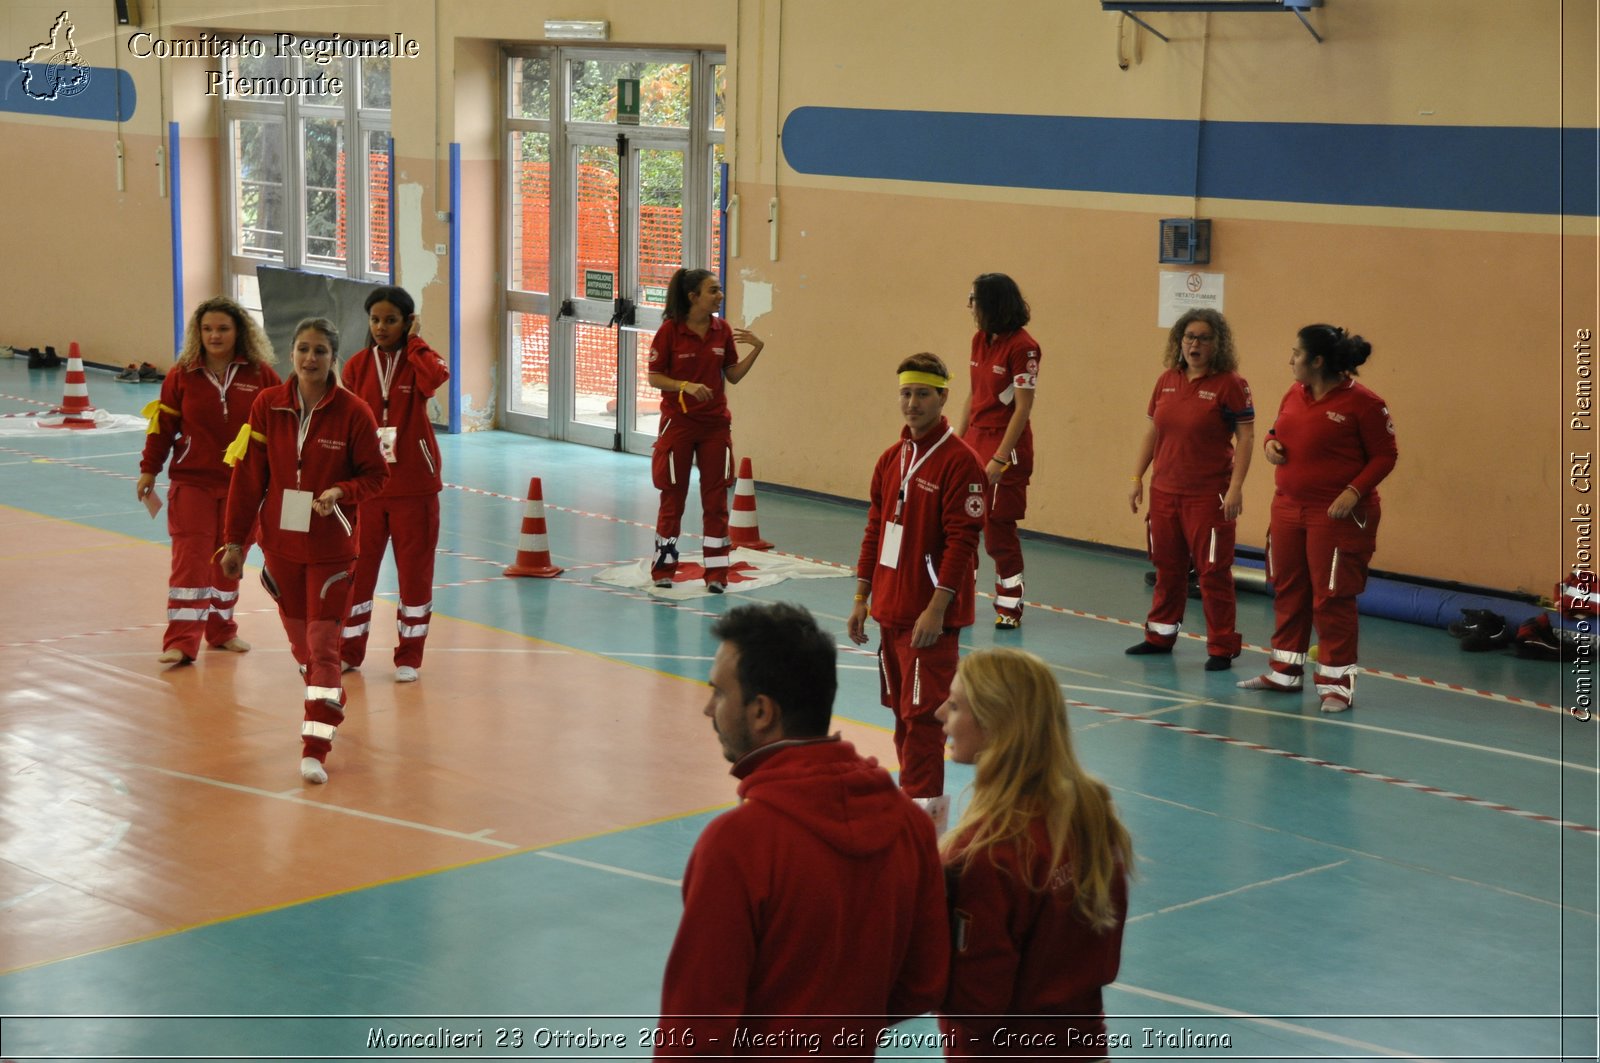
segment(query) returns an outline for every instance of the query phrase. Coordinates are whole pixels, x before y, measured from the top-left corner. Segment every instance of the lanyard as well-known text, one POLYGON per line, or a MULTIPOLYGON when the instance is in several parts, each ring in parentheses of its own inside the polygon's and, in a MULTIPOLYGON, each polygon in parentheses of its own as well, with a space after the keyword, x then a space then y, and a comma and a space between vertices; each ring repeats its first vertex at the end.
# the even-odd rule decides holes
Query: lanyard
POLYGON ((381 349, 374 347, 374 354, 381 391, 382 401, 382 416, 383 424, 388 425, 389 398, 390 389, 404 350, 395 351, 392 359, 388 363, 386 368, 384 353, 381 349))
POLYGON ((946 433, 907 468, 906 463, 907 451, 915 452, 915 442, 908 440, 901 448, 900 461, 901 484, 897 500, 894 522, 899 522, 907 494, 907 489, 912 478, 921 465, 947 440, 954 434, 953 427, 947 427, 946 433))
POLYGON ((230 362, 226 369, 224 378, 220 379, 207 367, 202 366, 205 376, 219 390, 223 415, 225 420, 228 413, 228 391, 239 367, 238 362, 230 362))
POLYGON ((303 467, 303 448, 309 434, 311 419, 312 415, 315 411, 315 406, 306 406, 305 397, 301 393, 297 382, 296 389, 296 394, 299 404, 299 420, 296 449, 297 453, 296 488, 300 489, 301 471, 303 467))

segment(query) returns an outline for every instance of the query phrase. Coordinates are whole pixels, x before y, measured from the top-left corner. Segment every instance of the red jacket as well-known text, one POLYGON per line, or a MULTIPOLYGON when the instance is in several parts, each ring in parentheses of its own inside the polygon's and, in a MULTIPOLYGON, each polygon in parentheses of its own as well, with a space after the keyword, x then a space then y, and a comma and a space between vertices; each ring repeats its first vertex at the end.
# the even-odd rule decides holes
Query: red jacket
POLYGON ((932 820, 899 790, 886 772, 837 737, 780 743, 759 748, 734 766, 742 804, 711 821, 697 841, 683 877, 684 912, 664 974, 660 1055, 812 1055, 793 1038, 818 1036, 821 1056, 871 1059, 878 1033, 890 1022, 928 1011, 942 998, 948 972, 950 934, 932 820), (835 1045, 831 1038, 847 1025, 860 1037, 856 1044, 835 1045), (808 1017, 865 1016, 859 1020, 808 1017))
POLYGON ((679 381, 703 383, 711 392, 711 398, 702 403, 676 391, 662 391, 661 410, 664 418, 680 418, 699 423, 731 423, 731 415, 726 399, 725 372, 739 361, 731 326, 721 317, 712 317, 706 336, 702 338, 686 326, 666 317, 652 339, 648 372, 661 373, 679 381))
POLYGON ((413 336, 399 355, 376 355, 372 348, 365 348, 349 359, 341 373, 344 386, 368 404, 379 426, 394 426, 397 430, 395 449, 396 460, 389 465, 390 476, 380 495, 384 497, 435 494, 442 490, 441 460, 433 426, 427 412, 427 402, 450 377, 443 359, 419 337, 413 336), (377 358, 395 363, 386 402, 377 358))
MULTIPOLYGON (((976 853, 968 866, 952 865, 948 879, 954 943, 950 984, 941 1012, 941 1028, 955 1036, 947 1056, 995 1055, 1074 1056, 1097 1059, 1107 1055, 1101 990, 1117 976, 1127 902, 1125 875, 1118 873, 1113 885, 1117 924, 1104 933, 1094 930, 1074 905, 1075 890, 1067 870, 1058 867, 1045 892, 1035 892, 1024 884, 1022 859, 1014 842, 976 853), (1042 1044, 997 1041, 994 1035, 1002 1027, 1012 1033, 1047 1035, 1053 1040, 1042 1044)), ((1027 871, 1029 880, 1038 882, 1049 871, 1048 840, 1043 820, 1036 820, 1032 832, 1034 851, 1027 871)))
POLYGON ((282 382, 272 367, 254 365, 244 358, 235 358, 224 377, 225 391, 208 375, 201 358, 192 366, 174 365, 166 375, 140 462, 140 473, 158 475, 174 450, 168 480, 226 490, 232 472, 224 460, 224 452, 248 418, 253 401, 261 392, 282 382))
POLYGON ((943 419, 920 440, 911 440, 909 427, 902 430, 901 441, 884 452, 873 471, 869 517, 855 574, 871 586, 871 616, 884 628, 910 628, 931 600, 937 585, 955 592, 945 618, 945 628, 969 627, 974 621, 977 543, 984 524, 987 481, 976 454, 943 419), (896 520, 903 528, 897 567, 891 568, 879 563, 884 524, 896 520), (904 505, 897 504, 905 480, 904 505), (911 469, 926 454, 927 458, 913 473, 911 469))
POLYGON ((1348 486, 1354 486, 1366 502, 1378 503, 1377 485, 1392 471, 1398 459, 1394 425, 1383 399, 1352 378, 1330 390, 1320 401, 1313 399, 1310 389, 1298 383, 1290 385, 1269 435, 1283 445, 1288 461, 1275 467, 1276 493, 1301 504, 1328 505, 1348 486))
POLYGON ((341 387, 332 387, 310 414, 309 428, 303 446, 299 444, 300 402, 297 381, 292 377, 288 382, 260 393, 251 409, 246 450, 234 468, 228 498, 224 535, 226 542, 240 542, 259 516, 257 539, 264 550, 298 562, 335 562, 356 558, 359 544, 358 503, 379 493, 389 473, 379 447, 374 419, 366 404, 341 387), (345 519, 312 513, 309 532, 286 531, 280 527, 283 490, 305 490, 315 497, 335 485, 344 489, 338 509, 345 519))

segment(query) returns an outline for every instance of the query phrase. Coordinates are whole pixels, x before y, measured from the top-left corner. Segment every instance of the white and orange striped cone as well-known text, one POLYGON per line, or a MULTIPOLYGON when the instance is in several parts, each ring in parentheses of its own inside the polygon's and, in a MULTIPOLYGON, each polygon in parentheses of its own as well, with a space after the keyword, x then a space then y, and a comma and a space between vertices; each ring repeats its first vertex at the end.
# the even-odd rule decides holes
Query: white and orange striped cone
POLYGON ((95 427, 94 408, 89 402, 86 376, 78 344, 72 341, 67 359, 63 399, 61 405, 52 409, 49 413, 61 416, 61 421, 47 426, 74 429, 89 429, 95 427))
POLYGON ((733 503, 729 521, 729 539, 731 546, 754 550, 771 550, 774 544, 762 539, 759 528, 756 507, 755 487, 751 460, 747 457, 741 459, 739 475, 736 481, 733 503))
POLYGON ((535 477, 530 480, 528 496, 522 521, 517 555, 513 564, 505 570, 504 575, 512 577, 552 578, 562 573, 563 569, 552 564, 543 505, 541 480, 535 477))

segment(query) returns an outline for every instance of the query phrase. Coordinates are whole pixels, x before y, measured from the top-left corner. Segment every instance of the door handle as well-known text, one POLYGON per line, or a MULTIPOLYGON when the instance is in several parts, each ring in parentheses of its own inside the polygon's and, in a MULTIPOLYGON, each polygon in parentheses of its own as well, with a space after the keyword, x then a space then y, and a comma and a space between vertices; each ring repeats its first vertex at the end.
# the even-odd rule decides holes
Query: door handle
POLYGON ((635 325, 635 304, 629 299, 619 297, 614 300, 614 312, 607 327, 618 325, 631 326, 635 325))
POLYGON ((558 320, 563 317, 575 317, 575 308, 571 299, 563 299, 560 304, 556 316, 558 320))

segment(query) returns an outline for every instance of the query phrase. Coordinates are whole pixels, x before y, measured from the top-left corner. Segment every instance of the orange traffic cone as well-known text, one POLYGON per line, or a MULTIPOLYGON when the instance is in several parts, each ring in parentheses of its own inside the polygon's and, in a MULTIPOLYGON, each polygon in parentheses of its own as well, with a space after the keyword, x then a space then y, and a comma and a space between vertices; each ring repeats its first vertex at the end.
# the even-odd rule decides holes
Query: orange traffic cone
POLYGON ((541 480, 536 477, 531 479, 520 532, 519 547, 514 563, 504 571, 505 576, 551 578, 563 573, 563 569, 553 565, 550 553, 543 505, 541 480))
POLYGON ((95 428, 94 409, 89 402, 86 376, 78 344, 74 341, 70 346, 66 369, 63 400, 61 405, 52 409, 49 414, 62 417, 59 423, 52 423, 44 426, 74 429, 90 429, 95 428))
POLYGON ((761 538, 756 510, 756 502, 751 460, 747 457, 741 460, 739 475, 736 482, 732 509, 729 522, 729 539, 732 546, 755 550, 772 550, 773 544, 761 538))

